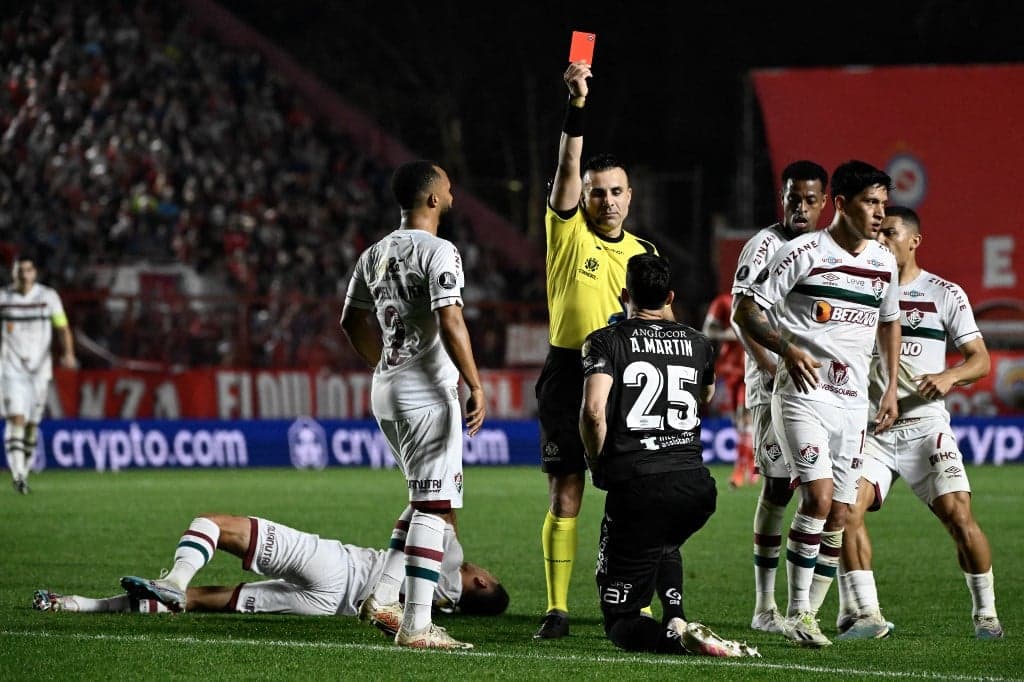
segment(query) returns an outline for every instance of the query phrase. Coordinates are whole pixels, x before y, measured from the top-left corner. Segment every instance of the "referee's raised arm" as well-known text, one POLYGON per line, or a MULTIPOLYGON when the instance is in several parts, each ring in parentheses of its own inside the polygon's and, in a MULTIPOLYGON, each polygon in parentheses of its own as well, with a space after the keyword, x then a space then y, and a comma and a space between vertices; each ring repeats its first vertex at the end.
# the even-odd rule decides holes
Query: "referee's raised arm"
POLYGON ((583 61, 570 64, 564 75, 564 80, 569 90, 569 99, 560 142, 557 168, 548 200, 552 209, 561 212, 571 210, 579 204, 582 190, 581 169, 581 158, 583 143, 583 125, 585 100, 588 93, 588 86, 586 79, 592 76, 590 65, 583 61))

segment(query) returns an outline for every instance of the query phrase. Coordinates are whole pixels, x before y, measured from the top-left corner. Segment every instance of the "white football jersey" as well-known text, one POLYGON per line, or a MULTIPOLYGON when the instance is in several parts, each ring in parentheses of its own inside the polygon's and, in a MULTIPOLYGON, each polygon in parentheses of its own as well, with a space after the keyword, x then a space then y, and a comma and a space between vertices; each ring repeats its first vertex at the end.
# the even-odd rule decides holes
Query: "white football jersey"
MULTIPOLYGON (((748 293, 750 287, 778 249, 788 241, 779 223, 759 231, 756 235, 746 242, 739 257, 731 291, 733 298, 733 313, 738 302, 739 295, 748 293)), ((745 348, 745 403, 747 407, 770 403, 771 387, 764 382, 760 371, 738 326, 731 320, 731 326, 745 348)), ((764 352, 778 363, 778 356, 766 348, 764 352)), ((770 324, 776 324, 774 315, 770 309, 767 313, 770 324)))
POLYGON ((26 294, 22 294, 12 285, 0 290, 0 320, 2 327, 0 334, 0 360, 4 372, 26 373, 48 380, 52 377, 51 342, 54 322, 59 321, 66 324, 65 312, 60 297, 54 289, 35 282, 26 294))
MULTIPOLYGON (((937 417, 948 420, 949 416, 943 399, 928 400, 920 395, 912 377, 945 371, 947 342, 951 342, 958 348, 967 342, 982 337, 969 301, 961 286, 923 270, 913 281, 898 287, 902 337, 898 383, 898 393, 900 412, 896 427, 909 426, 920 419, 937 417)), ((886 385, 880 359, 877 353, 872 359, 870 395, 873 404, 877 404, 886 385)))
POLYGON ((776 305, 776 318, 787 339, 807 352, 820 363, 818 387, 807 394, 800 393, 781 363, 775 382, 775 391, 781 394, 792 394, 842 407, 864 407, 868 402, 868 372, 878 324, 899 319, 897 266, 892 252, 872 239, 860 253, 855 255, 838 246, 827 229, 799 236, 780 247, 765 270, 757 276, 749 291, 761 307, 769 309, 776 305))
POLYGON ((419 229, 398 229, 368 248, 357 261, 347 292, 347 304, 364 309, 374 309, 383 335, 383 354, 374 372, 374 391, 389 408, 377 417, 392 418, 402 412, 451 399, 460 375, 441 342, 434 310, 450 305, 462 305, 461 290, 464 285, 462 262, 456 247, 450 242, 419 229))
MULTIPOLYGON (((354 615, 358 614, 360 604, 372 594, 384 570, 386 550, 373 549, 351 545, 343 545, 351 560, 351 567, 348 587, 338 611, 338 615, 354 615)), ((438 581, 434 593, 434 605, 439 609, 450 612, 455 608, 462 594, 462 580, 461 567, 464 561, 464 551, 451 525, 446 523, 444 533, 443 557, 438 581)), ((404 595, 404 582, 401 590, 404 595)))

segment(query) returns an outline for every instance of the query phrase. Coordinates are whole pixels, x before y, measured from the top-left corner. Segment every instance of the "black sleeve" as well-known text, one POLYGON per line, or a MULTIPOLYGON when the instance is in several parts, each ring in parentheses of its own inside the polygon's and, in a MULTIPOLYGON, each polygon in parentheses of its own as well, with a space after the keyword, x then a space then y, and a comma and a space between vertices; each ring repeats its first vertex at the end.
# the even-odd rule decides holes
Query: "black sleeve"
POLYGON ((601 373, 614 376, 611 335, 604 330, 598 330, 590 334, 582 346, 583 364, 583 374, 584 378, 596 373, 601 373))
POLYGON ((705 362, 702 374, 703 379, 702 383, 706 386, 715 384, 715 373, 714 369, 715 361, 715 357, 714 346, 707 337, 704 337, 705 353, 705 362))

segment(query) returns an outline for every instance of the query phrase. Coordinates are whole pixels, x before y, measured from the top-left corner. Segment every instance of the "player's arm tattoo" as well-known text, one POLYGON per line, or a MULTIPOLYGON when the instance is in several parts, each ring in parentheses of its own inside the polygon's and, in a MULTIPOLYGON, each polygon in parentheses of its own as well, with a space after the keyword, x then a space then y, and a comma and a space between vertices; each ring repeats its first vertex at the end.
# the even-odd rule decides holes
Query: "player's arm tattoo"
POLYGON ((733 317, 734 321, 756 342, 780 355, 784 354, 789 343, 783 336, 779 330, 770 324, 766 313, 754 300, 751 296, 741 295, 733 317))
POLYGON ((744 344, 747 351, 753 359, 759 370, 766 372, 774 372, 775 368, 775 362, 769 355, 765 347, 753 339, 745 329, 740 328, 739 335, 744 344))

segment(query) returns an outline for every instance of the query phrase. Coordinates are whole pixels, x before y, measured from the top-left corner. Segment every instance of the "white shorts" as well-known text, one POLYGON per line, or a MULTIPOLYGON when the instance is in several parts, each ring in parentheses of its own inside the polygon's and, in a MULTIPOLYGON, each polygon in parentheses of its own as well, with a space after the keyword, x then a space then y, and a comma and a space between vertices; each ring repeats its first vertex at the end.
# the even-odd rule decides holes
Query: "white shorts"
POLYGON ((3 397, 3 411, 5 416, 23 415, 28 423, 39 424, 42 418, 46 402, 49 379, 38 375, 34 375, 22 372, 5 372, 0 380, 0 391, 3 397))
POLYGON ((399 418, 391 419, 377 418, 378 423, 393 452, 396 462, 406 478, 410 502, 449 501, 453 509, 461 508, 463 503, 463 477, 462 462, 463 440, 461 408, 458 399, 431 405, 404 413, 399 418))
POLYGON ((316 535, 302 532, 281 524, 257 518, 250 518, 250 542, 248 551, 242 562, 245 569, 276 580, 241 584, 232 600, 232 610, 245 613, 268 613, 310 615, 355 615, 354 598, 348 598, 350 589, 358 590, 358 586, 349 584, 353 573, 352 560, 346 546, 335 540, 325 540, 316 535))
POLYGON ((857 485, 862 469, 862 452, 867 422, 867 405, 853 409, 840 407, 788 394, 775 394, 772 400, 772 415, 774 423, 779 426, 778 433, 791 477, 803 483, 822 479, 831 478, 834 484, 833 501, 852 504, 856 501, 857 485))
POLYGON ((961 452, 948 422, 943 419, 928 419, 909 427, 889 430, 879 435, 868 434, 865 445, 865 468, 862 476, 876 487, 876 499, 872 509, 879 507, 886 497, 896 476, 902 477, 921 501, 930 506, 936 498, 949 493, 971 491, 961 452))
POLYGON ((767 403, 749 407, 752 423, 755 453, 756 470, 763 476, 771 478, 782 478, 789 479, 791 475, 783 453, 781 442, 775 431, 771 413, 771 403, 767 403))

